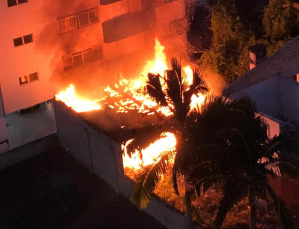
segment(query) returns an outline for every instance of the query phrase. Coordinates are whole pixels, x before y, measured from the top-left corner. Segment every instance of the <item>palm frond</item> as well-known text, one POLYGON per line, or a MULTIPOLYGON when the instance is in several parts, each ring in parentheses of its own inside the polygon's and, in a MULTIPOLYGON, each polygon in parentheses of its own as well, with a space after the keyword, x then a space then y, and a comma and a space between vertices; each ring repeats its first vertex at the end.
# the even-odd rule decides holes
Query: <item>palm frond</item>
POLYGON ((245 180, 241 180, 233 182, 228 182, 224 185, 223 192, 224 190, 224 195, 220 202, 219 210, 218 210, 214 223, 214 225, 216 229, 220 229, 228 212, 232 209, 233 206, 239 202, 245 197, 248 195, 248 182, 245 180))
POLYGON ((183 94, 181 86, 181 82, 177 73, 175 70, 169 70, 171 71, 167 71, 167 76, 166 80, 167 88, 167 94, 168 96, 171 100, 173 104, 174 108, 174 117, 175 117, 177 121, 182 122, 184 121, 186 117, 189 110, 188 107, 184 106, 183 101, 183 94))
POLYGON ((145 208, 153 195, 157 183, 158 183, 160 175, 166 172, 170 152, 165 152, 156 163, 152 166, 147 167, 140 175, 137 179, 137 181, 134 187, 133 194, 131 198, 132 203, 138 207, 141 208, 145 208))
POLYGON ((176 71, 178 76, 179 82, 182 82, 181 69, 181 64, 176 58, 172 58, 171 61, 171 63, 172 69, 176 71))
POLYGON ((153 98, 156 102, 162 106, 166 106, 168 105, 164 92, 163 92, 160 80, 160 76, 158 75, 153 74, 149 73, 148 75, 148 79, 146 87, 147 92, 151 98, 153 98))
POLYGON ((283 202, 276 194, 273 188, 268 184, 267 187, 267 189, 274 203, 276 211, 285 229, 292 229, 294 228, 292 216, 290 214, 287 210, 283 202))
POLYGON ((228 177, 223 174, 219 173, 221 174, 209 174, 206 176, 204 176, 200 179, 199 180, 195 179, 193 183, 193 186, 197 193, 200 193, 202 186, 203 188, 203 192, 207 191, 209 188, 213 188, 222 184, 224 184, 228 177))
POLYGON ((198 69, 194 69, 193 72, 193 82, 191 86, 191 88, 197 92, 199 92, 203 94, 206 94, 208 92, 208 88, 206 83, 202 76, 202 75, 198 69))
POLYGON ((148 124, 144 126, 139 128, 134 129, 132 132, 134 132, 133 134, 129 135, 131 140, 127 139, 128 140, 129 140, 126 144, 126 149, 129 156, 131 156, 131 153, 135 151, 135 150, 139 150, 144 149, 161 137, 162 133, 168 131, 172 131, 170 126, 162 125, 158 125, 148 124))

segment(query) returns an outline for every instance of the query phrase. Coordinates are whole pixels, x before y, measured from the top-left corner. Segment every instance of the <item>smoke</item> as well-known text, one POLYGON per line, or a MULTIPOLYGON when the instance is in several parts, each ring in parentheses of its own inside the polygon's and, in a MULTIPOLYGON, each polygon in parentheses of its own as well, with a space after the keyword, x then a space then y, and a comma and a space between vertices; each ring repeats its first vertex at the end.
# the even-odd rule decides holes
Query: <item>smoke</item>
MULTIPOLYGON (((141 73, 148 60, 153 60, 154 56, 155 38, 158 37, 165 48, 166 55, 168 59, 166 64, 170 65, 170 60, 172 56, 182 60, 188 60, 187 51, 188 44, 186 38, 187 25, 180 34, 172 38, 165 39, 163 32, 155 30, 159 27, 152 26, 156 19, 153 11, 146 13, 141 13, 145 21, 143 27, 148 28, 143 31, 144 44, 142 48, 137 51, 133 51, 107 60, 102 59, 67 71, 63 71, 63 57, 72 55, 72 54, 92 47, 98 45, 103 45, 104 39, 101 21, 95 24, 63 33, 59 33, 58 28, 58 17, 65 17, 95 7, 99 6, 98 0, 87 0, 83 2, 68 0, 53 0, 51 1, 44 1, 42 8, 43 21, 47 22, 40 32, 35 42, 37 49, 47 55, 52 57, 51 64, 50 80, 58 91, 63 90, 71 83, 76 86, 76 90, 90 98, 98 98, 102 96, 100 94, 106 86, 116 84, 121 76, 128 79, 140 78, 141 73)), ((209 86, 215 94, 220 94, 225 84, 221 81, 221 77, 212 74, 208 71, 204 71, 204 76, 209 86)), ((135 44, 131 42, 124 47, 131 49, 135 44)), ((133 28, 128 26, 120 31, 128 31, 133 28)), ((116 45, 116 51, 120 51, 117 40, 116 45)), ((125 39, 120 41, 125 43, 125 39)), ((188 21, 185 21, 186 26, 188 21)))
POLYGON ((203 77, 207 84, 210 92, 217 96, 219 96, 222 94, 222 90, 226 87, 226 83, 223 77, 217 74, 212 72, 212 71, 208 69, 205 69, 201 70, 203 77))

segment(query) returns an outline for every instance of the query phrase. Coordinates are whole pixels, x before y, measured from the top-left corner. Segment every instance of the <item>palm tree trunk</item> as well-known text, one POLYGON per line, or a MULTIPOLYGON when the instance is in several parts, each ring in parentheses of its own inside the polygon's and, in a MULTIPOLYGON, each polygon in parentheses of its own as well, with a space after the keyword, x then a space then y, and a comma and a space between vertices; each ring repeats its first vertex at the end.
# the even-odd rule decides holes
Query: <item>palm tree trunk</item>
POLYGON ((192 229, 192 215, 191 198, 191 192, 187 190, 187 189, 186 187, 185 194, 186 210, 186 225, 185 229, 192 229))
POLYGON ((251 206, 250 211, 250 229, 256 229, 256 208, 254 204, 254 202, 251 206))

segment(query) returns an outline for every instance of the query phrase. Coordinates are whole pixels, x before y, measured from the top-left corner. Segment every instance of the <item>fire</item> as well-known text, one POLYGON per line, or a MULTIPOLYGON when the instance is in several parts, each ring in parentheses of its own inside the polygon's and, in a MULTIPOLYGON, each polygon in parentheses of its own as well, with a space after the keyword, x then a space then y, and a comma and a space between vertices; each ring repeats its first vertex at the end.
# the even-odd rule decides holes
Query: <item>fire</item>
MULTIPOLYGON (((145 149, 141 150, 142 155, 143 155, 141 159, 140 154, 141 153, 136 150, 136 151, 131 154, 131 157, 128 155, 126 147, 131 140, 126 143, 126 144, 122 146, 124 152, 123 156, 123 160, 124 168, 127 169, 135 170, 140 170, 145 167, 152 164, 156 163, 160 158, 163 152, 168 151, 172 151, 174 152, 176 144, 176 139, 174 135, 174 134, 167 132, 163 134, 162 135, 160 139, 159 139, 155 142, 151 144, 145 149)), ((173 161, 170 162, 173 163, 173 161)))
MULTIPOLYGON (((77 112, 82 112, 102 109, 101 105, 114 110, 119 113, 127 113, 131 110, 135 110, 145 115, 151 115, 158 113, 168 116, 173 115, 172 111, 167 107, 161 107, 146 94, 142 93, 142 88, 146 87, 146 77, 148 73, 159 74, 161 77, 163 90, 167 90, 166 85, 163 81, 163 77, 165 77, 165 70, 170 69, 167 65, 166 57, 164 53, 164 48, 156 38, 155 51, 155 59, 147 62, 142 72, 141 76, 136 79, 125 79, 121 74, 118 82, 116 84, 107 86, 103 91, 102 99, 89 100, 77 95, 75 92, 75 88, 72 84, 65 90, 56 95, 56 99, 62 101, 77 112)), ((131 153, 131 157, 129 157, 126 148, 126 146, 129 142, 122 146, 124 151, 123 158, 123 164, 126 171, 126 174, 134 178, 134 174, 143 169, 143 168, 156 162, 160 159, 163 152, 168 151, 174 152, 176 144, 176 137, 171 133, 164 133, 160 138, 160 139, 153 143, 147 148, 142 150, 141 153, 137 151, 131 153)), ((193 79, 193 72, 190 66, 187 66, 181 69, 183 69, 185 76, 184 83, 191 86, 193 79)), ((204 102, 205 98, 202 94, 192 95, 191 102, 191 109, 195 109, 199 105, 204 102)))
POLYGON ((160 76, 164 76, 165 71, 168 69, 166 61, 166 57, 164 53, 164 49, 165 49, 161 44, 157 38, 156 37, 155 44, 156 42, 155 49, 155 60, 153 61, 149 61, 144 69, 142 76, 143 75, 147 75, 148 73, 159 74, 160 76))
POLYGON ((97 110, 101 109, 101 107, 99 103, 98 105, 98 100, 95 100, 93 101, 82 98, 81 98, 76 94, 74 85, 70 84, 70 85, 65 91, 61 91, 58 95, 55 96, 56 98, 57 99, 64 102, 67 106, 72 108, 73 109, 77 112, 83 112, 93 110, 97 110))

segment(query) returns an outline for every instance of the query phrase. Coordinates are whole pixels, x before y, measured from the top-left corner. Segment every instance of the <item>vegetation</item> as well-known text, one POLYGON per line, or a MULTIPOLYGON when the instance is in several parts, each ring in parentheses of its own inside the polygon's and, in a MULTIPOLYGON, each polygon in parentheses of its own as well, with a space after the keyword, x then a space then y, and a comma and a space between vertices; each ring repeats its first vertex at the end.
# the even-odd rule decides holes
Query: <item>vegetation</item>
MULTIPOLYGON (((214 98, 210 96, 202 107, 200 112, 191 112, 174 132, 179 139, 177 147, 177 152, 172 170, 172 181, 175 192, 179 194, 177 175, 184 176, 186 215, 191 223, 191 201, 197 198, 207 190, 216 189, 220 190, 221 196, 218 203, 212 209, 218 208, 214 223, 215 228, 221 228, 228 213, 240 202, 248 204, 250 211, 250 228, 256 228, 257 216, 259 211, 258 204, 261 200, 271 199, 277 212, 278 217, 285 228, 293 228, 292 219, 283 202, 276 194, 270 180, 275 179, 284 173, 294 179, 298 179, 298 170, 292 163, 298 154, 298 143, 289 136, 285 137, 283 135, 269 139, 267 135, 267 128, 261 117, 257 113, 256 107, 249 99, 245 98, 233 101, 229 101, 221 97, 214 98)), ((167 169, 168 152, 166 152, 156 164, 145 170, 138 179, 132 198, 133 203, 141 207, 146 206, 154 191, 161 173, 165 173, 167 169)))
MULTIPOLYGON (((194 70, 193 83, 188 86, 181 72, 181 65, 176 59, 172 59, 172 70, 168 71, 167 77, 163 78, 158 75, 148 74, 148 83, 145 91, 158 103, 162 106, 168 106, 173 112, 173 117, 165 123, 160 123, 156 125, 150 124, 135 130, 133 135, 127 137, 134 140, 127 146, 128 152, 132 152, 136 149, 143 149, 165 132, 172 132, 177 138, 176 154, 173 167, 169 167, 169 161, 173 156, 173 152, 164 152, 156 163, 145 168, 139 176, 131 199, 134 204, 141 208, 146 207, 155 190, 162 173, 172 174, 172 183, 174 190, 177 195, 183 191, 188 228, 192 226, 192 207, 191 203, 207 190, 216 189, 220 190, 221 195, 219 199, 218 205, 214 205, 213 209, 218 209, 213 221, 216 229, 221 228, 228 213, 240 202, 247 203, 250 210, 250 228, 255 229, 259 210, 258 205, 260 200, 271 199, 277 212, 278 217, 285 228, 293 228, 292 219, 283 202, 276 194, 269 179, 275 179, 283 173, 294 179, 298 179, 298 169, 292 164, 298 155, 298 143, 289 136, 282 135, 269 139, 267 135, 267 127, 257 112, 255 105, 247 98, 230 101, 221 97, 208 96, 204 104, 198 109, 190 111, 191 95, 199 92, 206 93, 207 89, 198 70, 194 70), (161 80, 164 80, 167 87, 166 91, 162 89, 161 80), (179 184, 183 184, 184 188, 179 190, 179 184)), ((169 192, 159 193, 170 199, 169 192)))
POLYGON ((227 0, 229 1, 213 0, 208 1, 212 7, 211 18, 211 23, 212 39, 210 48, 204 52, 198 63, 203 67, 208 67, 213 71, 223 76, 225 80, 229 83, 249 70, 249 61, 248 48, 253 45, 261 43, 266 44, 268 56, 274 52, 286 42, 299 34, 299 26, 298 10, 293 7, 291 2, 286 0, 270 0, 268 4, 264 5, 262 0, 247 1, 227 0))
MULTIPOLYGON (((128 136, 128 139, 135 139, 127 146, 128 152, 132 152, 136 149, 144 149, 152 142, 161 137, 164 132, 171 132, 176 136, 177 144, 177 151, 180 150, 181 133, 184 126, 187 115, 189 113, 191 100, 192 95, 196 93, 206 93, 208 90, 203 79, 202 78, 199 71, 195 69, 193 72, 193 81, 191 85, 188 85, 186 81, 186 77, 182 76, 181 65, 174 57, 171 62, 173 70, 167 71, 167 77, 163 79, 167 86, 166 92, 162 88, 161 82, 162 77, 159 75, 148 74, 148 80, 146 88, 146 92, 159 104, 162 106, 167 106, 173 111, 173 116, 169 122, 157 125, 149 124, 142 128, 135 130, 135 134, 132 136, 128 136)), ((162 173, 165 173, 169 165, 168 160, 173 157, 173 152, 165 152, 159 159, 157 163, 151 166, 146 167, 143 173, 138 177, 132 198, 132 202, 141 208, 146 207, 154 192, 156 186, 162 173)), ((191 208, 191 202, 187 192, 186 191, 187 214, 190 222, 192 221, 191 208)), ((178 166, 173 169, 179 170, 178 166)))
POLYGON ((201 113, 193 113, 190 117, 188 126, 183 133, 185 141, 181 143, 185 148, 179 152, 176 157, 183 174, 189 174, 187 179, 188 184, 194 188, 194 193, 198 195, 204 191, 212 187, 216 187, 220 188, 223 196, 220 201, 218 211, 214 223, 215 228, 221 228, 228 212, 237 204, 247 198, 250 209, 250 228, 256 228, 257 204, 259 200, 266 200, 267 195, 272 199, 279 218, 285 228, 292 228, 292 219, 281 199, 277 196, 270 182, 270 178, 275 179, 284 173, 293 178, 298 179, 298 169, 292 164, 298 154, 298 145, 296 140, 282 135, 269 139, 267 135, 267 128, 265 124, 257 113, 255 106, 249 99, 245 98, 233 101, 227 101, 222 98, 215 98, 214 100, 205 105, 201 113))

